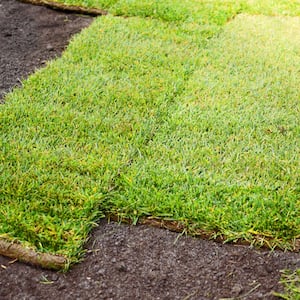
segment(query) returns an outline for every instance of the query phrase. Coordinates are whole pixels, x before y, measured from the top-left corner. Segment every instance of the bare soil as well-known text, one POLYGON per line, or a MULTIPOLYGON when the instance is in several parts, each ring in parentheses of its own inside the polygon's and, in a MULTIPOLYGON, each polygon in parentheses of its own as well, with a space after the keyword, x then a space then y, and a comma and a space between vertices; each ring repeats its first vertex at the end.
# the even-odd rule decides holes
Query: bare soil
MULTIPOLYGON (((173 232, 143 225, 138 226, 120 225, 102 220, 99 225, 91 234, 90 239, 86 246, 87 254, 82 263, 76 265, 66 274, 42 269, 28 265, 0 256, 0 300, 15 299, 173 299, 220 299, 224 298, 239 299, 276 299, 271 291, 282 291, 282 286, 278 283, 280 276, 280 270, 300 268, 300 254, 287 252, 260 250, 238 245, 218 243, 179 235, 173 232)), ((90 24, 91 18, 70 14, 66 14, 41 7, 20 3, 14 0, 0 0, 0 97, 20 83, 20 79, 25 77, 37 68, 42 67, 45 61, 58 56, 66 46, 71 35, 90 24)))
POLYGON ((25 4, 10 0, 0 0, 0 98, 15 85, 20 84, 20 80, 25 77, 36 69, 43 66, 47 60, 51 59, 59 55, 65 48, 71 36, 90 24, 92 19, 89 17, 63 13, 37 6, 25 4))

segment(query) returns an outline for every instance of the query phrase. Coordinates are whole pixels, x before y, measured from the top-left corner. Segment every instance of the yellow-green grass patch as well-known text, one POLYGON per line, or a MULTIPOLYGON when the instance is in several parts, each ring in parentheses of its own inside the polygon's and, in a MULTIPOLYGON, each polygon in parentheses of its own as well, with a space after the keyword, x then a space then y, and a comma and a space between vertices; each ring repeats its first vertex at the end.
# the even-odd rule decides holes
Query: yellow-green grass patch
POLYGON ((114 199, 114 194, 118 188, 116 180, 139 154, 139 148, 146 143, 156 131, 161 120, 165 119, 177 95, 183 93, 188 76, 195 70, 195 58, 201 48, 206 45, 206 39, 194 27, 196 34, 186 33, 178 27, 156 20, 147 20, 136 18, 126 19, 107 16, 96 20, 92 25, 72 41, 63 57, 51 63, 24 82, 24 88, 16 90, 7 96, 5 105, 0 106, 0 152, 0 187, 0 234, 5 234, 5 238, 15 238, 22 242, 26 242, 39 251, 64 255, 74 261, 80 256, 83 244, 94 222, 111 208, 106 205, 108 199, 114 199))
POLYGON ((159 19, 170 22, 192 22, 200 24, 215 24, 222 25, 240 13, 245 13, 271 15, 296 16, 300 14, 300 1, 298 0, 235 0, 53 0, 54 2, 91 8, 105 9, 113 15, 132 16, 149 17, 159 19))
POLYGON ((114 205, 118 202, 118 213, 135 218, 146 215, 179 220, 195 229, 195 227, 215 231, 232 240, 240 238, 252 240, 255 235, 263 236, 267 239, 273 236, 273 245, 287 242, 300 237, 300 203, 299 199, 300 173, 300 128, 299 114, 300 110, 299 97, 300 68, 299 53, 300 40, 299 36, 300 18, 267 17, 242 15, 225 27, 224 33, 213 39, 199 63, 195 72, 187 82, 185 92, 176 97, 176 106, 169 110, 168 118, 161 124, 153 138, 139 152, 139 156, 119 179, 122 190, 113 200, 114 205))

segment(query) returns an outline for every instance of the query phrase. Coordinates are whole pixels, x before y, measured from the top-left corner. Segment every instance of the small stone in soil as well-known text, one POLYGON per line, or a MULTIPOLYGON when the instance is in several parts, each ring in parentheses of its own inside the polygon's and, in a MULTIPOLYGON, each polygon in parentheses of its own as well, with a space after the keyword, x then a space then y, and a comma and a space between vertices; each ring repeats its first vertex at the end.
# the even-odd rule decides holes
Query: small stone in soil
POLYGON ((239 284, 235 284, 232 288, 231 292, 235 295, 240 295, 243 291, 243 287, 239 284))
POLYGON ((48 51, 53 51, 54 49, 54 47, 50 44, 48 44, 46 48, 48 51))

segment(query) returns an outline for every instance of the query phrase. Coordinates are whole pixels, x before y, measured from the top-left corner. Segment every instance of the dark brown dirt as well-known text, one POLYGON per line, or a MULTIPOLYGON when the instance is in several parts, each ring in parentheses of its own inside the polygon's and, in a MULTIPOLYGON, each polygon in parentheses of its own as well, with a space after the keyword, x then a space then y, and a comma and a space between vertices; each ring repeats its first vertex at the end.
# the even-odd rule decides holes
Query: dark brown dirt
MULTIPOLYGON (((131 226, 101 221, 98 228, 94 230, 87 245, 88 252, 84 261, 80 264, 74 266, 68 273, 64 274, 32 267, 0 256, 0 300, 17 299, 168 299, 220 299, 224 298, 241 299, 276 299, 271 292, 283 290, 279 284, 280 270, 287 268, 300 268, 300 256, 296 253, 272 252, 252 249, 246 246, 228 245, 182 236, 169 231, 145 226, 131 226)), ((44 61, 57 56, 64 48, 71 35, 90 23, 90 18, 56 12, 48 9, 19 3, 14 0, 0 0, 0 95, 3 95, 19 82, 18 78, 23 78, 37 67, 43 66, 44 61)))
POLYGON ((70 37, 74 34, 78 32, 84 27, 89 25, 91 21, 91 17, 80 16, 71 14, 59 13, 55 11, 41 7, 25 4, 10 0, 0 0, 0 98, 15 85, 20 84, 20 80, 39 67, 43 66, 46 60, 52 59, 61 53, 64 49, 70 37))

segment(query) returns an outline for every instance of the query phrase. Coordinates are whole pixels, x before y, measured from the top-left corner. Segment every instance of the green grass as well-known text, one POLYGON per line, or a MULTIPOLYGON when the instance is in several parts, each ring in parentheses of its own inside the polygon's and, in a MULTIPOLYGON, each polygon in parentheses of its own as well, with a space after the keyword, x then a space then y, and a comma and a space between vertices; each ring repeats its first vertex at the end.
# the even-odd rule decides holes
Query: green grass
POLYGON ((285 293, 274 293, 274 294, 282 299, 289 300, 299 300, 300 298, 300 269, 297 270, 293 272, 292 272, 288 270, 284 270, 283 275, 280 282, 284 285, 285 289, 285 293))
POLYGON ((299 148, 300 142, 299 111, 299 72, 300 64, 298 59, 300 40, 293 39, 299 29, 300 23, 298 19, 241 16, 228 25, 223 33, 212 40, 198 64, 197 69, 187 82, 183 93, 176 97, 176 105, 168 109, 168 114, 150 140, 139 149, 139 156, 118 181, 123 190, 113 198, 112 207, 117 204, 116 212, 130 217, 148 215, 176 219, 194 227, 215 231, 225 235, 229 239, 245 238, 251 240, 253 233, 275 237, 278 241, 291 240, 300 234, 299 208, 300 162, 299 148))
POLYGON ((222 25, 239 13, 263 14, 268 15, 283 15, 296 16, 300 14, 300 4, 299 0, 247 0, 54 0, 54 1, 66 4, 105 9, 109 11, 112 15, 149 17, 171 22, 193 22, 199 24, 215 24, 222 25))
POLYGON ((0 106, 0 201, 0 236, 18 240, 40 251, 65 255, 75 263, 82 253, 82 247, 94 223, 106 214, 113 214, 136 221, 140 217, 151 216, 179 221, 185 224, 190 233, 203 228, 231 240, 241 238, 253 241, 255 235, 271 240, 269 244, 285 246, 300 236, 299 202, 300 168, 299 84, 300 78, 299 48, 300 42, 297 38, 300 27, 299 18, 240 15, 223 27, 226 21, 242 11, 266 14, 299 14, 294 8, 298 1, 278 1, 276 6, 267 0, 262 7, 259 1, 164 1, 115 1, 87 2, 79 4, 108 8, 115 14, 139 16, 130 18, 107 16, 96 19, 90 27, 75 37, 62 57, 52 62, 25 81, 23 87, 7 95, 6 104, 0 106), (140 18, 148 15, 154 18, 140 18))
POLYGON ((0 106, 1 132, 1 159, 0 196, 1 200, 0 233, 28 242, 39 250, 59 253, 74 259, 82 251, 81 247, 94 221, 103 215, 104 203, 114 195, 108 192, 116 187, 116 180, 128 167, 131 161, 135 159, 139 149, 156 130, 161 118, 167 115, 176 95, 181 94, 188 76, 195 68, 194 57, 198 52, 198 45, 205 44, 207 40, 193 34, 189 36, 177 27, 152 20, 104 17, 95 20, 92 26, 74 39, 63 57, 51 63, 24 83, 24 88, 17 90, 6 98, 7 104, 0 106))

